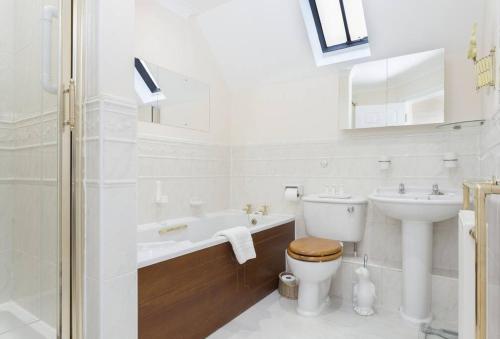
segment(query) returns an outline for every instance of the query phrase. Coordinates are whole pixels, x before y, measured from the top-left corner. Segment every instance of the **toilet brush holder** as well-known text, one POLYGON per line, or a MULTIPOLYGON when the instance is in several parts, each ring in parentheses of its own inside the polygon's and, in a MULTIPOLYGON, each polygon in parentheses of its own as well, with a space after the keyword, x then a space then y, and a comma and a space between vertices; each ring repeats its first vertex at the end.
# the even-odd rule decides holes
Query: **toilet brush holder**
POLYGON ((298 299, 298 284, 297 280, 293 274, 289 272, 283 272, 279 274, 279 283, 278 290, 280 295, 288 299, 290 299, 294 300, 298 299))

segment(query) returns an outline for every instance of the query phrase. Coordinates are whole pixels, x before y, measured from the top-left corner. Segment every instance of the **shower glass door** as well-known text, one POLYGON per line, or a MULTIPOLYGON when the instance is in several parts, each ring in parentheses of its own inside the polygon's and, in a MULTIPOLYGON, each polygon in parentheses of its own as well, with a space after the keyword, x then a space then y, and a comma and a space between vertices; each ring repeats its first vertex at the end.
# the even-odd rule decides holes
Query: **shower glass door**
POLYGON ((61 206, 59 202, 61 189, 60 153, 62 129, 60 109, 61 55, 61 17, 59 0, 0 0, 0 248, 0 339, 14 338, 18 339, 57 338, 60 326, 60 244, 61 206))

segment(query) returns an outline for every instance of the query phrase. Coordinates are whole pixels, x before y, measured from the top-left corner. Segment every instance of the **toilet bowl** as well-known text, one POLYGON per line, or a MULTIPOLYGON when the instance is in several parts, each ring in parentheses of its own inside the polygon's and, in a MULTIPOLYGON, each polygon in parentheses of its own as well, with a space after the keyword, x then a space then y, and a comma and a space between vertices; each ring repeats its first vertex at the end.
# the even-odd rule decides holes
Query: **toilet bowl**
POLYGON ((288 266, 297 278, 299 283, 297 312, 301 315, 308 316, 317 316, 329 302, 329 292, 332 279, 339 268, 341 264, 343 252, 343 242, 352 242, 356 243, 362 240, 365 227, 367 201, 362 198, 352 198, 342 199, 327 197, 320 195, 303 196, 305 226, 308 237, 297 239, 289 244, 286 255, 288 266))
POLYGON ((342 244, 338 241, 320 238, 310 237, 294 240, 288 247, 286 256, 288 265, 299 281, 299 288, 297 312, 302 315, 307 316, 317 316, 329 302, 329 292, 332 278, 340 266, 342 258, 343 248, 342 244))

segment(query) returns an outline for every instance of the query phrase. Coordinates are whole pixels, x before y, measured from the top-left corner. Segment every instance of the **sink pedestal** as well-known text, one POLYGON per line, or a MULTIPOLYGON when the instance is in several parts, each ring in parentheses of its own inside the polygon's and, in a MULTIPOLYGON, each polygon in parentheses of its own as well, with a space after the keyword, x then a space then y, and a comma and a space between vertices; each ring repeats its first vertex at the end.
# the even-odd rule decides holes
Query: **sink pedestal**
POLYGON ((415 324, 428 323, 432 320, 431 310, 432 290, 432 252, 433 230, 433 223, 429 222, 413 221, 402 221, 402 256, 403 278, 403 288, 402 305, 400 311, 403 318, 415 324))

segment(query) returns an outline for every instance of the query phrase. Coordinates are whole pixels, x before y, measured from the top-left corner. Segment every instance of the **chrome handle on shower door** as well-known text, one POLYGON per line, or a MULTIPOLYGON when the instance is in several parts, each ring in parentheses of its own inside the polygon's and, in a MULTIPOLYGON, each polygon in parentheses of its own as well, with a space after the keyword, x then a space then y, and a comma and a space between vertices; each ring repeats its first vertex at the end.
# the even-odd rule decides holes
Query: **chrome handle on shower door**
POLYGON ((42 85, 44 89, 48 92, 53 94, 57 94, 58 90, 57 83, 52 83, 52 20, 58 18, 58 10, 55 6, 49 5, 43 6, 42 27, 42 52, 41 50, 42 58, 42 85))

